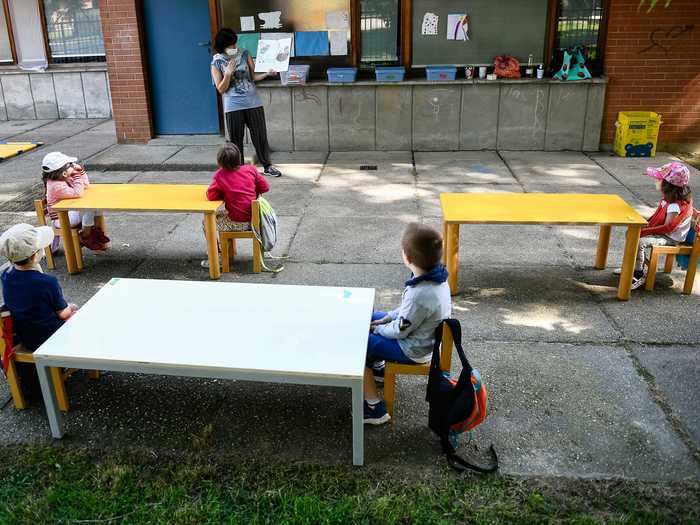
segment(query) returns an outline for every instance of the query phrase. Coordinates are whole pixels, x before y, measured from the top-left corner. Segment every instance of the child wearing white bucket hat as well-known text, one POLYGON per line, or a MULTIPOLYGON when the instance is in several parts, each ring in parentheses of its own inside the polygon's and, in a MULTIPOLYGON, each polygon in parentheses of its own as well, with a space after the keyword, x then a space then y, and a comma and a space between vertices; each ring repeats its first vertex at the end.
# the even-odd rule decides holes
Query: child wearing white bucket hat
POLYGON ((5 306, 11 311, 18 340, 28 351, 34 351, 71 317, 78 308, 74 305, 69 305, 65 300, 58 280, 52 275, 43 273, 39 264, 43 256, 44 249, 50 245, 54 238, 53 228, 47 227, 35 227, 28 224, 18 224, 10 228, 0 236, 0 255, 10 261, 11 266, 0 274, 5 306))
MULTIPOLYGON (((53 206, 61 200, 80 198, 88 187, 90 183, 87 174, 81 165, 77 164, 77 158, 66 155, 60 152, 51 152, 45 156, 42 162, 42 178, 45 185, 47 206, 49 215, 55 227, 59 227, 58 214, 53 211, 53 206)), ((102 212, 88 211, 69 211, 69 218, 72 227, 81 226, 80 239, 81 244, 94 251, 105 251, 109 239, 100 228, 95 226, 95 216, 102 212)), ((58 245, 54 243, 53 249, 58 245)))

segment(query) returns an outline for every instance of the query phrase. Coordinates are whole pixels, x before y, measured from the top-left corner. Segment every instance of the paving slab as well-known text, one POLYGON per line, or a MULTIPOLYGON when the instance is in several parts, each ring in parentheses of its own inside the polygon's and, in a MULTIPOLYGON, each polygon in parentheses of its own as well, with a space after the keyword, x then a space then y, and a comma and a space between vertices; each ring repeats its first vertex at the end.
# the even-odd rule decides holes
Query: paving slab
POLYGON ((518 184, 518 182, 500 157, 498 153, 493 151, 465 151, 461 152, 415 152, 415 159, 418 183, 462 183, 485 184, 518 184))
MULTIPOLYGON (((51 119, 46 119, 44 120, 18 120, 0 121, 0 140, 10 140, 8 139, 16 140, 15 137, 30 131, 36 130, 54 121, 51 119)), ((34 133, 38 134, 41 132, 37 131, 34 133)))
POLYGON ((377 182, 410 183, 415 183, 415 176, 411 152, 397 152, 360 151, 356 152, 331 152, 323 170, 320 181, 324 184, 372 184, 377 182), (362 169, 366 167, 375 169, 362 169))
MULTIPOLYGON (((700 345, 700 330, 698 330, 698 312, 700 312, 700 287, 697 282, 692 295, 681 295, 683 273, 675 279, 672 289, 660 282, 653 292, 642 290, 634 291, 629 302, 609 301, 604 302, 603 307, 606 313, 628 340, 640 343, 672 344, 676 343, 700 345)), ((615 276, 603 275, 599 276, 589 275, 591 279, 607 279, 613 283, 617 282, 615 276)), ((660 274, 656 281, 663 279, 660 274)))
MULTIPOLYGON (((622 183, 629 186, 647 186, 654 187, 654 181, 646 176, 645 173, 647 167, 657 167, 672 161, 680 161, 677 157, 671 154, 663 152, 658 153, 656 157, 648 158, 633 158, 619 157, 609 152, 589 153, 590 158, 600 165, 622 183)), ((691 173, 691 185, 697 187, 700 182, 700 171, 693 167, 689 166, 691 173)))
POLYGON ((127 171, 95 171, 89 170, 88 172, 90 180, 92 184, 125 184, 131 182, 141 174, 141 172, 127 171))
POLYGON ((323 217, 391 217, 407 215, 413 217, 418 216, 419 211, 414 184, 400 184, 374 183, 376 184, 347 187, 331 187, 322 185, 313 189, 311 202, 308 211, 308 216, 323 217))
POLYGON ((643 367, 653 378, 654 384, 665 401, 670 407, 673 415, 677 417, 684 429, 688 432, 696 447, 700 448, 700 394, 697 387, 700 382, 700 346, 659 346, 633 345, 633 352, 643 367))
POLYGON ((524 475, 571 476, 597 478, 620 477, 658 481, 676 479, 697 478, 700 472, 688 449, 673 431, 663 412, 654 401, 645 382, 638 374, 630 357, 623 348, 607 345, 577 345, 537 343, 527 344, 486 342, 466 345, 466 352, 474 366, 479 368, 489 389, 491 417, 481 426, 477 434, 481 443, 494 442, 501 459, 501 472, 524 475))
POLYGON ((522 193, 523 189, 520 185, 514 184, 456 184, 434 183, 419 183, 417 186, 417 192, 418 200, 422 216, 430 218, 442 218, 442 212, 440 202, 440 193, 522 193))
POLYGON ((598 186, 619 187, 620 183, 607 173, 597 164, 581 152, 536 152, 502 151, 501 155, 518 180, 527 187, 531 185, 545 185, 549 184, 572 187, 572 191, 577 187, 593 187, 598 186))
MULTIPOLYGON (((571 260, 560 245, 559 237, 552 227, 535 225, 480 225, 461 225, 460 230, 460 263, 468 267, 509 266, 571 266, 571 260)), ((424 222, 442 232, 442 224, 440 220, 427 218, 424 222)))
POLYGON ((218 145, 200 145, 196 146, 185 146, 179 151, 164 162, 162 168, 167 169, 207 170, 213 171, 217 169, 217 154, 221 147, 218 145))
POLYGON ((275 180, 281 183, 286 183, 305 182, 309 183, 317 181, 321 175, 322 169, 328 154, 324 152, 273 152, 271 158, 273 164, 282 172, 283 176, 275 180))
POLYGON ((152 170, 159 169, 164 162, 183 148, 180 146, 155 146, 122 144, 118 144, 105 151, 89 159, 89 165, 95 168, 103 169, 126 170, 132 169, 147 170, 152 170))
POLYGON ((453 316, 462 322, 466 340, 580 342, 584 341, 615 342, 620 340, 621 334, 608 318, 592 294, 573 283, 577 272, 550 268, 522 268, 518 266, 495 267, 491 266, 461 267, 460 278, 460 293, 453 298, 453 316))
POLYGON ((383 217, 379 218, 333 217, 316 217, 306 216, 302 221, 290 252, 291 262, 340 263, 395 263, 401 261, 400 237, 407 224, 418 219, 417 215, 413 217, 383 217))

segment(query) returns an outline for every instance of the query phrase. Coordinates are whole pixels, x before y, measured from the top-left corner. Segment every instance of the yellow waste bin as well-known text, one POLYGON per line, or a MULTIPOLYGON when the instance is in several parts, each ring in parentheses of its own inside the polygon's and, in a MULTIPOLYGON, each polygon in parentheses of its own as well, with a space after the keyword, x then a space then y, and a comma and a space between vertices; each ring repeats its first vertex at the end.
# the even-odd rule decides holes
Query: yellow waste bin
POLYGON ((661 123, 661 115, 653 112, 645 111, 626 111, 618 113, 618 119, 615 124, 616 128, 614 150, 617 155, 624 157, 654 157, 656 153, 657 142, 659 130, 661 123))

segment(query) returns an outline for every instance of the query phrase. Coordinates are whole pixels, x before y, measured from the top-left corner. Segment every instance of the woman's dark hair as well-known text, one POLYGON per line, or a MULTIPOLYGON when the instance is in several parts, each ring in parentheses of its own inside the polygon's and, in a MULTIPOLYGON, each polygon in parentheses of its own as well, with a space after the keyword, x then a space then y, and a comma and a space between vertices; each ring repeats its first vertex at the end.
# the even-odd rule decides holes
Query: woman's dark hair
POLYGON ((692 193, 689 186, 681 187, 672 184, 662 179, 661 187, 665 200, 670 203, 681 201, 691 202, 692 198, 692 193))
POLYGON ((228 143, 220 149, 217 155, 217 163, 219 167, 229 171, 232 171, 237 169, 242 165, 240 149, 234 144, 228 143))
POLYGON ((430 270, 439 263, 442 257, 443 240, 441 234, 432 228, 418 223, 411 223, 406 228, 403 234, 401 241, 402 248, 408 259, 419 268, 427 271, 430 270))
POLYGON ((214 40, 214 50, 218 53, 224 53, 226 49, 231 46, 236 44, 238 39, 237 35, 232 29, 228 28, 221 28, 217 33, 214 40))

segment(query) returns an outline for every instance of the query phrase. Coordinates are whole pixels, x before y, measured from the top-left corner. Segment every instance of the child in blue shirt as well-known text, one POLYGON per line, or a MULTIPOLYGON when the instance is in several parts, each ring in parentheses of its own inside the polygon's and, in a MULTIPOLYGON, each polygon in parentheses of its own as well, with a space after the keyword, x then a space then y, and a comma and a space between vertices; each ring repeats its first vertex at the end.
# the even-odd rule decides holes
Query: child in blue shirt
POLYGON ((373 314, 368 344, 364 380, 364 423, 381 425, 390 419, 383 401, 379 399, 376 382, 383 382, 384 361, 411 364, 429 363, 432 354, 435 331, 442 321, 451 316, 451 296, 447 279, 447 269, 441 264, 443 240, 439 232, 423 224, 411 223, 404 232, 401 241, 404 264, 412 271, 412 278, 407 281, 400 307, 389 312, 377 312, 373 314))
POLYGON ((44 255, 44 249, 51 244, 55 233, 51 227, 36 227, 26 224, 18 224, 10 228, 0 236, 0 254, 11 262, 11 266, 0 274, 3 290, 4 303, 12 315, 17 338, 27 351, 34 351, 39 347, 73 315, 78 308, 74 305, 70 305, 65 301, 59 282, 54 276, 43 273, 39 264, 44 255))

